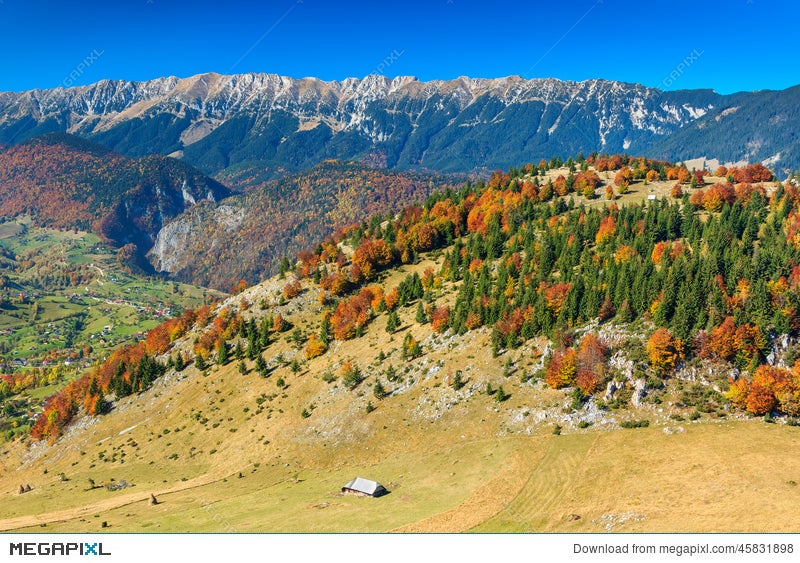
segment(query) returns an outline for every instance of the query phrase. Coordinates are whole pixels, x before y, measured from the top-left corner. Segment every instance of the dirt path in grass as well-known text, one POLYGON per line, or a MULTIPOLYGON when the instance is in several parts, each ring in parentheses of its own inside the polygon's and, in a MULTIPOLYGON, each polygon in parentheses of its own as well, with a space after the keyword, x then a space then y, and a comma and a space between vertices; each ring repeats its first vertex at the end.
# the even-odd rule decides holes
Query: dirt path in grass
MULTIPOLYGON (((65 509, 42 514, 28 515, 3 519, 0 520, 0 533, 24 528, 34 527, 50 523, 67 521, 141 502, 149 502, 151 492, 137 492, 111 498, 82 506, 65 509)), ((211 479, 206 477, 187 481, 173 487, 152 493, 158 498, 169 494, 188 490, 219 482, 223 478, 211 479)))
POLYGON ((573 481, 580 472, 581 465, 599 441, 597 435, 565 447, 558 441, 539 442, 538 447, 523 443, 505 461, 499 473, 472 493, 465 501, 452 509, 391 531, 398 532, 462 532, 474 529, 496 517, 505 515, 515 522, 527 522, 530 518, 548 514, 539 525, 549 523, 558 504, 568 492, 573 481))
POLYGON ((485 484, 477 489, 464 501, 453 509, 430 517, 415 523, 396 528, 391 532, 462 532, 479 525, 505 508, 512 499, 516 497, 528 481, 531 467, 535 467, 538 459, 544 456, 546 448, 529 449, 521 448, 510 454, 497 475, 485 484))

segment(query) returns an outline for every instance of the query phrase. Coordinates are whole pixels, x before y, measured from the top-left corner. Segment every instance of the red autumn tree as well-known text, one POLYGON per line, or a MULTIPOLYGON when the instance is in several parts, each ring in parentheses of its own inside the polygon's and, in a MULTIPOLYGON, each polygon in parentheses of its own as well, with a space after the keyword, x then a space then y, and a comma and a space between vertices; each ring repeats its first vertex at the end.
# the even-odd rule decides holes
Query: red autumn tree
POLYGON ((761 163, 755 163, 747 166, 746 171, 752 182, 767 182, 772 180, 774 176, 770 170, 761 163))
POLYGON ((435 307, 431 313, 431 324, 435 332, 444 332, 448 327, 450 312, 450 307, 446 306, 435 307))
POLYGON ((285 284, 282 290, 282 294, 285 299, 291 299, 299 295, 302 289, 302 286, 299 280, 295 279, 285 284))
POLYGON ((333 328, 335 338, 341 340, 345 340, 353 338, 359 329, 364 328, 371 318, 372 312, 371 304, 373 300, 374 294, 370 288, 363 288, 357 295, 346 300, 340 302, 331 318, 331 324, 333 328))

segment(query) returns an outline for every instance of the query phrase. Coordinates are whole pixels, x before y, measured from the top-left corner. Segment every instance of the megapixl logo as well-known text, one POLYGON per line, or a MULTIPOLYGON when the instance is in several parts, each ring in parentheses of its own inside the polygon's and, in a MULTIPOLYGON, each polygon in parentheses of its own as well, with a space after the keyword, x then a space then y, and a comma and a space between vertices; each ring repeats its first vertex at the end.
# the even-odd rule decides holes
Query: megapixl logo
POLYGON ((95 543, 83 542, 79 543, 35 542, 21 543, 10 543, 10 548, 9 552, 11 556, 45 556, 50 555, 105 556, 111 555, 111 553, 104 550, 103 544, 99 542, 95 543))

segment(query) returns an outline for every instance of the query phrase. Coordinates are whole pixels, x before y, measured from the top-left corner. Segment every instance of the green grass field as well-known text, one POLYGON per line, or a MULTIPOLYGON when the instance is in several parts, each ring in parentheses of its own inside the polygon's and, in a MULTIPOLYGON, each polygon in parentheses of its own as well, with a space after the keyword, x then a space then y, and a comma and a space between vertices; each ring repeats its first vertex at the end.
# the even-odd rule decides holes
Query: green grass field
MULTIPOLYGON (((122 271, 116 262, 116 250, 103 246, 97 235, 78 231, 59 231, 34 227, 28 217, 0 224, 0 246, 4 253, 5 266, 0 273, 0 363, 11 364, 15 359, 28 361, 26 369, 59 366, 61 376, 57 384, 38 389, 29 389, 24 398, 27 412, 35 412, 42 401, 95 362, 107 357, 113 350, 189 307, 196 308, 222 294, 192 286, 159 279, 138 278, 122 271)), ((0 435, 6 437, 19 431, 13 424, 19 424, 19 420, 11 421, 0 415, 0 435)), ((16 401, 12 395, 5 400, 16 401)))
MULTIPOLYGON (((143 464, 93 474, 96 478, 123 477, 137 486, 120 491, 90 490, 81 473, 62 483, 53 475, 47 484, 23 496, 3 495, 0 526, 6 529, 28 522, 21 514, 35 515, 36 524, 19 527, 19 531, 40 531, 44 523, 48 532, 100 532, 100 521, 108 522, 108 531, 211 532, 311 532, 460 531, 493 532, 797 531, 800 522, 793 508, 800 499, 800 471, 788 450, 771 449, 780 444, 798 447, 800 435, 793 429, 748 422, 696 425, 682 435, 668 435, 656 429, 483 440, 445 446, 443 436, 436 435, 427 448, 423 443, 370 464, 348 462, 344 450, 336 464, 314 463, 312 451, 303 460, 307 467, 286 466, 281 459, 263 458, 259 465, 221 477, 202 476, 207 466, 190 463, 171 473, 143 464), (392 493, 379 499, 342 496, 338 489, 355 475, 365 475, 386 484, 392 493), (765 510, 783 515, 779 520, 762 518, 765 510), (149 492, 157 494, 160 505, 148 506, 149 492), (760 462, 765 455, 774 460, 769 467, 760 462), (166 478, 161 483, 153 482, 154 473, 166 478)), ((362 445, 353 452, 356 458, 366 454, 362 445)))

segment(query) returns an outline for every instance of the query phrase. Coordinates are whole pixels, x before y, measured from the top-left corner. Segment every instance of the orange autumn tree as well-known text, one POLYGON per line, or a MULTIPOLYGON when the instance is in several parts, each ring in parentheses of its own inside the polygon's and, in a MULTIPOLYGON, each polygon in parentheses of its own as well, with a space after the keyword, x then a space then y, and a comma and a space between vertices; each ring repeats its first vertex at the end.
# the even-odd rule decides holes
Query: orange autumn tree
POLYGON ((714 212, 720 211, 725 203, 732 204, 736 199, 734 187, 729 184, 715 184, 704 193, 702 200, 702 205, 707 211, 714 212))
POLYGON ((633 173, 631 169, 627 166, 623 166, 617 173, 614 179, 614 183, 619 187, 623 188, 627 188, 630 184, 633 178, 633 173))
POLYGON ((764 415, 776 409, 780 412, 794 416, 800 415, 800 361, 791 370, 767 365, 760 365, 754 372, 751 380, 741 377, 732 382, 726 396, 735 406, 756 415, 764 415))
POLYGON ((668 248, 668 242, 660 241, 655 244, 651 253, 651 259, 654 265, 660 265, 664 255, 668 248))
POLYGON ((354 252, 352 259, 353 265, 357 267, 361 274, 360 278, 368 280, 372 279, 378 271, 389 265, 393 259, 393 252, 390 246, 382 239, 365 239, 354 252))
POLYGON ((689 201, 691 205, 698 209, 703 208, 705 192, 701 188, 693 193, 690 197, 689 201))
POLYGON ((606 215, 601 221, 595 237, 595 242, 599 245, 611 240, 616 232, 617 224, 615 217, 612 215, 606 215))
POLYGON ((596 173, 592 171, 582 171, 575 175, 574 180, 574 189, 579 192, 583 192, 587 189, 595 190, 601 185, 602 181, 596 173))
POLYGON ((388 311, 394 311, 398 305, 399 299, 399 292, 397 287, 394 287, 392 290, 385 294, 384 298, 384 302, 385 306, 388 311))
POLYGON ((647 342, 646 348, 649 358, 651 366, 663 375, 668 375, 673 371, 676 365, 684 356, 684 346, 681 340, 672 336, 668 330, 664 328, 658 328, 647 342))
POLYGON ((299 295, 302 290, 302 286, 300 280, 294 279, 286 284, 282 289, 282 294, 285 299, 291 299, 299 295))
POLYGON ((539 289, 543 292, 545 303, 555 318, 559 316, 566 302, 566 300, 571 289, 571 283, 556 283, 551 285, 547 285, 543 282, 542 282, 539 289))
POLYGON ((587 334, 582 340, 576 356, 576 369, 575 384, 582 391, 584 395, 590 395, 598 391, 603 383, 605 378, 608 349, 606 345, 594 334, 587 334))
POLYGON ((708 346, 711 351, 720 358, 730 361, 736 358, 739 363, 746 366, 753 362, 759 355, 766 345, 766 341, 759 328, 749 323, 744 323, 737 327, 732 316, 728 316, 720 325, 712 330, 708 346))

